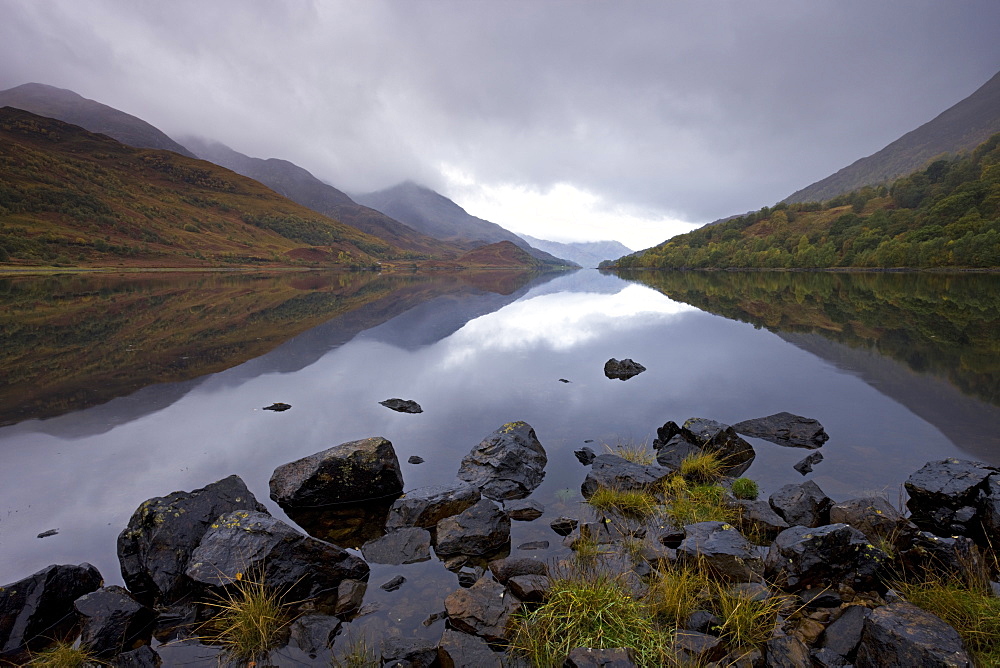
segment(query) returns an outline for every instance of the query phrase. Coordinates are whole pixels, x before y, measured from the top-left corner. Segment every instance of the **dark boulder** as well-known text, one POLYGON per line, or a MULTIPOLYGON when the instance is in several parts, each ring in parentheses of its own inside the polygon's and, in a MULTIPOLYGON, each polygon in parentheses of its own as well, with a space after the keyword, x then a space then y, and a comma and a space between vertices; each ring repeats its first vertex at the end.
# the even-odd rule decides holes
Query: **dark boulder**
POLYGON ((347 617, 355 613, 361 608, 367 587, 367 581, 361 580, 345 579, 338 584, 336 602, 333 612, 338 616, 347 617))
POLYGON ((885 498, 876 496, 851 499, 834 504, 830 507, 829 518, 830 523, 845 523, 861 531, 870 541, 894 537, 905 531, 912 531, 916 528, 891 504, 885 498))
POLYGON ((110 666, 114 668, 159 668, 162 663, 158 654, 148 645, 144 645, 128 652, 121 653, 110 662, 110 666))
POLYGON ((577 519, 561 516, 550 522, 550 526, 557 535, 563 536, 567 536, 575 530, 580 522, 577 519))
POLYGON ((389 516, 386 524, 387 528, 413 526, 427 528, 435 526, 440 520, 460 513, 480 500, 481 494, 478 487, 466 482, 457 480, 452 484, 422 487, 406 493, 394 501, 389 511, 389 516))
POLYGON ((394 398, 378 402, 382 405, 395 411, 405 413, 416 414, 422 412, 422 408, 417 402, 410 400, 405 400, 397 398, 394 398))
POLYGON ((773 415, 744 421, 734 424, 733 428, 741 434, 764 439, 780 445, 793 447, 816 448, 821 447, 829 438, 821 424, 815 419, 798 416, 787 412, 780 412, 773 415))
POLYGON ((920 528, 940 536, 965 535, 979 539, 983 537, 983 524, 990 524, 989 518, 993 487, 991 480, 998 469, 983 463, 952 458, 927 463, 906 480, 905 488, 909 497, 907 505, 911 513, 911 520, 920 528))
POLYGON ((399 463, 391 442, 380 436, 341 444, 276 468, 269 482, 270 497, 283 507, 311 507, 358 502, 389 497, 400 494, 403 490, 403 481, 399 463))
POLYGON ((458 515, 440 520, 437 525, 435 550, 438 555, 485 555, 495 551, 509 543, 510 537, 511 520, 494 502, 484 498, 458 515))
POLYGON ((752 446, 738 435, 732 426, 704 418, 689 418, 678 431, 658 449, 657 460, 661 465, 678 470, 683 459, 689 455, 708 452, 716 455, 724 464, 723 472, 726 476, 737 477, 743 474, 751 465, 755 457, 755 452, 752 446))
POLYGON ((681 433, 681 427, 672 421, 667 421, 666 423, 657 429, 657 435, 653 442, 653 448, 657 450, 673 438, 681 433))
POLYGON ((443 633, 438 645, 438 660, 443 668, 462 668, 474 666, 478 668, 503 668, 502 655, 492 651, 486 641, 479 637, 462 632, 446 629, 443 633))
POLYGON ((847 659, 853 659, 859 642, 861 638, 864 622, 870 613, 869 609, 863 606, 854 605, 846 608, 841 616, 827 626, 818 643, 819 648, 827 649, 847 659))
POLYGON ((740 527, 749 535, 756 534, 768 540, 772 540, 782 531, 789 528, 789 524, 777 514, 767 501, 758 499, 754 500, 738 500, 733 504, 740 509, 740 527))
POLYGON ((277 402, 263 408, 263 410, 268 410, 276 412, 281 412, 289 410, 292 407, 288 403, 277 402))
POLYGON ((766 666, 770 668, 811 668, 812 664, 808 647, 797 637, 793 635, 786 635, 769 639, 765 644, 766 666))
POLYGON ((862 532, 845 524, 835 524, 813 528, 802 526, 794 526, 780 533, 769 549, 765 562, 768 576, 772 578, 784 577, 789 589, 796 590, 845 584, 859 591, 878 588, 881 572, 888 559, 886 554, 870 545, 862 532))
POLYGON ((585 446, 573 452, 575 456, 582 465, 591 465, 596 457, 596 453, 588 446, 585 446))
POLYGON ((520 602, 506 591, 503 585, 485 576, 471 587, 458 589, 445 599, 445 608, 450 623, 455 629, 479 636, 492 643, 502 643, 509 640, 512 618, 520 606, 520 602))
POLYGON ((721 577, 733 582, 761 581, 764 568, 763 562, 757 550, 734 526, 721 522, 701 522, 685 526, 686 537, 677 549, 678 558, 685 561, 702 564, 721 577))
POLYGON ((621 490, 640 489, 645 489, 656 485, 667 478, 672 474, 672 470, 656 465, 645 465, 632 462, 614 454, 602 454, 595 459, 589 472, 581 486, 581 492, 585 498, 589 498, 598 488, 603 487, 621 490))
POLYGON ((397 565, 426 561, 431 558, 430 552, 431 536, 427 530, 415 527, 403 527, 391 530, 386 535, 362 545, 361 551, 365 559, 371 563, 397 565))
POLYGON ((415 638, 406 638, 390 636, 382 641, 381 659, 383 668, 430 668, 435 665, 438 657, 437 645, 431 641, 415 638))
POLYGON ((388 592, 396 591, 406 582, 406 578, 400 575, 396 575, 381 585, 380 588, 388 592))
POLYGON ((122 652, 131 650, 137 646, 148 642, 151 637, 152 627, 156 614, 153 610, 139 603, 124 588, 117 586, 108 586, 80 597, 73 603, 82 620, 81 644, 87 646, 98 658, 106 660, 122 652))
POLYGON ((415 455, 411 455, 406 461, 410 464, 418 465, 423 463, 426 461, 422 457, 415 455))
POLYGON ((802 475, 806 475, 813 471, 813 467, 824 459, 822 452, 813 452, 792 466, 794 469, 802 475))
POLYGON ((208 587, 224 587, 244 578, 250 579, 259 578, 282 593, 291 601, 330 595, 336 592, 340 582, 346 579, 358 580, 367 578, 370 569, 364 561, 339 547, 302 534, 283 522, 267 514, 249 511, 236 511, 222 516, 211 526, 192 555, 186 573, 193 581, 208 587))
POLYGON ((944 576, 961 575, 969 571, 978 571, 983 562, 981 553, 973 540, 963 536, 951 536, 941 537, 928 532, 917 531, 905 535, 903 540, 897 541, 897 546, 901 547, 905 544, 905 548, 900 550, 899 557, 900 563, 911 572, 931 571, 944 576))
POLYGON ((539 559, 524 557, 506 557, 489 562, 489 568, 496 580, 503 584, 507 583, 510 578, 529 575, 548 575, 548 568, 546 562, 539 559))
POLYGON ((156 497, 143 502, 131 517, 127 526, 118 536, 117 549, 122 575, 127 589, 141 602, 148 605, 158 602, 172 603, 189 592, 190 582, 184 574, 192 551, 197 547, 207 529, 220 515, 237 510, 267 512, 239 477, 234 475, 190 492, 174 492, 165 497, 156 497))
POLYGON ((340 633, 342 625, 341 620, 334 616, 318 614, 309 614, 298 617, 290 626, 290 641, 311 658, 315 658, 320 654, 333 647, 336 636, 340 633))
POLYGON ((874 609, 865 620, 855 662, 856 668, 881 668, 885 666, 946 667, 965 667, 972 668, 973 664, 961 639, 955 629, 933 614, 906 602, 897 602, 874 609))
POLYGON ((629 379, 641 373, 647 369, 644 366, 628 358, 620 360, 612 358, 605 363, 604 370, 605 376, 610 379, 618 379, 624 381, 629 379))
POLYGON ((673 647, 680 657, 686 658, 692 665, 704 665, 721 658, 726 652, 726 646, 723 640, 719 637, 696 631, 688 630, 679 630, 675 633, 673 647))
POLYGON ((815 482, 810 480, 799 484, 791 484, 783 486, 769 497, 771 508, 791 526, 817 527, 829 523, 830 519, 830 508, 834 503, 819 487, 815 482))
POLYGON ((542 516, 544 512, 544 506, 540 503, 532 499, 526 499, 522 500, 515 500, 504 503, 504 510, 512 520, 523 521, 532 521, 542 516))
POLYGON ((519 575, 511 578, 507 584, 510 590, 519 600, 529 602, 537 602, 539 603, 543 601, 550 587, 550 581, 547 575, 519 575))
POLYGON ((22 580, 0 587, 0 663, 13 662, 25 658, 26 653, 42 649, 74 627, 78 621, 72 605, 76 599, 98 589, 102 583, 102 576, 95 567, 87 563, 77 565, 51 565, 22 580))
POLYGON ((519 499, 528 496, 541 482, 545 474, 544 470, 547 463, 547 456, 532 427, 522 420, 505 424, 490 435, 465 456, 459 466, 458 477, 480 488, 484 496, 497 500, 519 499))

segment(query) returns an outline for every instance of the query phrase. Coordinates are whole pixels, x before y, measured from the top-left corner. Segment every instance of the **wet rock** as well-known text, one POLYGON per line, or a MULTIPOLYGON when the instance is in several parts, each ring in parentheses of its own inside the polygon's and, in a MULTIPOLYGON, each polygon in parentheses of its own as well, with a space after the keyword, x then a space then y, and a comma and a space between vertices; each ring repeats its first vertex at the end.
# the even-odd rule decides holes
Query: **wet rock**
POLYGON ((541 482, 545 474, 544 470, 547 463, 547 456, 530 425, 520 421, 505 424, 495 431, 465 456, 460 464, 458 477, 480 488, 483 495, 496 500, 520 499, 528 496, 541 482))
POLYGON ((438 657, 442 668, 464 668, 470 666, 474 666, 478 668, 502 668, 501 655, 492 651, 486 641, 479 637, 462 632, 446 629, 443 633, 438 645, 438 657))
POLYGON ((458 589, 445 599, 445 607, 450 623, 455 629, 479 636, 490 642, 499 643, 506 642, 509 638, 512 617, 520 606, 520 602, 506 591, 503 585, 485 577, 468 589, 458 589))
POLYGON ((367 587, 367 583, 363 580, 345 579, 338 584, 337 591, 337 597, 334 609, 335 615, 345 617, 360 610, 367 587))
POLYGON ((426 528, 433 527, 442 519, 459 514, 479 501, 481 497, 478 487, 466 482, 457 480, 450 484, 423 487, 408 492, 394 501, 389 511, 389 516, 386 524, 387 528, 413 526, 426 528))
POLYGON ((395 411, 405 413, 415 414, 422 413, 422 408, 417 402, 410 400, 405 400, 397 398, 394 398, 378 402, 382 405, 395 411))
POLYGON ((456 516, 443 519, 438 522, 436 533, 437 540, 435 549, 438 555, 464 554, 469 555, 483 555, 491 553, 509 543, 511 520, 497 505, 488 499, 481 500, 456 516))
POLYGON ((567 384, 571 382, 571 381, 568 380, 563 378, 558 379, 559 382, 567 384))
POLYGON ((141 504, 131 517, 127 526, 118 537, 117 550, 123 578, 127 589, 141 602, 148 605, 157 602, 173 603, 189 592, 191 584, 185 573, 191 553, 198 545, 209 526, 221 515, 238 510, 266 512, 239 477, 234 475, 190 492, 174 492, 165 497, 154 497, 141 504))
POLYGON ((820 648, 811 652, 811 656, 813 664, 816 668, 846 668, 853 665, 848 659, 837 653, 827 648, 820 648))
POLYGON ((678 630, 674 637, 674 649, 685 655, 696 665, 704 665, 722 657, 726 652, 725 643, 718 637, 695 631, 687 630, 678 630))
POLYGON ((715 573, 732 582, 760 581, 764 570, 764 564, 755 547, 734 527, 722 522, 701 522, 685 526, 686 537, 677 549, 678 558, 686 561, 703 563, 715 573))
POLYGON ((96 590, 101 586, 102 576, 95 567, 87 563, 77 565, 51 565, 26 578, 0 587, 0 663, 12 662, 16 665, 18 659, 24 658, 27 652, 44 648, 55 638, 60 637, 76 624, 73 602, 80 597, 96 590))
POLYGON ((534 500, 529 499, 525 500, 519 500, 509 501, 504 504, 504 508, 510 518, 517 521, 532 521, 542 516, 544 512, 544 505, 534 500))
POLYGON ((424 463, 425 460, 421 457, 416 455, 413 455, 408 458, 407 462, 411 464, 418 465, 424 463))
POLYGON ((528 557, 506 557, 489 562, 489 568, 494 577, 502 584, 506 584, 510 578, 529 575, 548 575, 548 568, 546 562, 542 560, 528 557))
POLYGON ((981 523, 978 519, 980 502, 992 497, 990 479, 999 470, 984 463, 951 458, 927 463, 908 478, 904 485, 909 497, 907 505, 911 513, 910 520, 922 529, 941 536, 982 534, 981 523))
POLYGON ((638 665, 634 661, 630 649, 624 648, 603 649, 587 648, 574 648, 568 655, 563 664, 562 668, 634 668, 638 665))
POLYGON ((802 417, 786 412, 780 412, 773 415, 744 421, 734 424, 733 428, 741 434, 764 439, 783 446, 810 448, 817 448, 822 446, 829 438, 821 424, 815 419, 802 417))
POLYGON ((518 545, 517 549, 522 551, 543 550, 548 549, 550 545, 549 541, 530 541, 518 545))
POLYGON ((851 499, 833 504, 830 508, 830 523, 846 523, 859 530, 871 541, 881 538, 890 537, 903 531, 911 531, 916 528, 893 506, 885 499, 877 496, 851 499))
POLYGON ((835 524, 813 528, 795 525, 779 534, 771 546, 765 559, 765 566, 770 577, 784 576, 789 589, 794 590, 816 587, 826 587, 847 584, 859 592, 877 587, 882 565, 889 559, 883 552, 871 546, 861 532, 845 524, 835 524))
POLYGON ((819 647, 829 650, 847 659, 853 659, 856 649, 861 637, 864 622, 870 613, 869 609, 863 606, 854 605, 846 608, 839 618, 827 626, 818 643, 819 647))
POLYGON ((877 608, 865 619, 855 662, 856 668, 880 668, 884 666, 970 667, 974 666, 957 632, 940 618, 909 603, 899 602, 877 608))
POLYGON ((108 586, 80 597, 73 604, 82 619, 81 643, 91 649, 98 658, 107 660, 124 651, 132 650, 137 644, 148 642, 151 636, 152 627, 156 614, 153 610, 140 604, 124 588, 117 586, 108 586))
POLYGON ((360 548, 365 560, 371 563, 397 565, 428 561, 431 557, 430 553, 431 535, 427 530, 414 527, 405 527, 391 530, 385 536, 366 543, 360 548))
POLYGON ((743 474, 751 465, 755 457, 755 452, 750 444, 739 436, 731 426, 704 418, 689 418, 677 433, 660 447, 657 456, 657 461, 663 466, 678 469, 682 460, 689 455, 704 452, 714 453, 725 463, 724 474, 731 477, 737 477, 743 474))
POLYGON ((162 663, 158 654, 148 645, 144 645, 136 649, 126 652, 120 654, 109 663, 114 668, 159 668, 162 663))
POLYGON ((387 637, 382 644, 381 658, 383 668, 429 668, 437 662, 438 654, 437 645, 425 639, 394 637, 387 637))
POLYGON ((589 472, 581 486, 581 492, 585 498, 589 498, 598 488, 603 487, 625 490, 649 488, 668 478, 672 473, 670 469, 654 465, 645 465, 634 463, 614 454, 604 454, 596 457, 589 472))
POLYGON ((396 575, 388 581, 379 586, 380 588, 388 592, 396 591, 406 582, 406 578, 400 575, 396 575))
POLYGON ((757 499, 755 500, 737 500, 734 505, 741 509, 740 518, 740 523, 745 532, 754 532, 768 540, 772 540, 783 530, 789 528, 789 524, 777 514, 767 501, 757 499))
POLYGON ((612 379, 627 380, 645 371, 645 367, 629 358, 619 360, 612 358, 605 363, 604 369, 604 373, 607 378, 612 379))
POLYGON ((811 668, 812 664, 808 647, 798 638, 793 634, 769 639, 765 645, 766 665, 770 668, 811 668))
POLYGON ((309 507, 358 502, 398 495, 403 491, 403 481, 399 463, 391 442, 381 437, 373 437, 339 445, 278 467, 273 473, 269 482, 270 497, 284 508, 309 507))
POLYGON ((786 485, 775 492, 769 497, 769 502, 773 510, 790 525, 795 526, 817 527, 829 523, 829 511, 834 501, 826 496, 816 483, 810 480, 803 483, 786 485))
POLYGON ((566 517, 558 517, 550 523, 550 526, 554 532, 561 536, 567 536, 575 530, 579 523, 579 521, 575 519, 566 517))
POLYGON ((291 407, 288 403, 277 402, 263 408, 263 410, 268 410, 278 412, 288 411, 291 407))
POLYGON ((968 537, 960 536, 941 537, 928 532, 918 531, 906 536, 907 547, 899 552, 900 563, 912 572, 920 572, 930 570, 945 576, 962 574, 982 563, 982 557, 974 541, 968 537))
POLYGON ((534 602, 542 602, 550 587, 550 581, 548 577, 544 575, 520 575, 510 578, 507 584, 511 592, 521 601, 534 602))
POLYGON ((59 533, 57 529, 50 529, 37 534, 36 538, 44 538, 53 536, 59 533))
POLYGON ((466 565, 458 569, 456 573, 460 587, 465 588, 471 587, 481 578, 485 571, 485 569, 479 566, 472 566, 466 565))
POLYGON ((597 455, 590 447, 585 446, 573 452, 575 456, 581 464, 586 465, 592 464, 597 455))
POLYGON ((802 475, 806 475, 813 471, 813 467, 824 459, 822 452, 813 452, 792 466, 794 469, 802 475))
POLYGON ((368 577, 369 567, 364 561, 341 548, 302 534, 283 522, 267 514, 251 511, 235 511, 221 516, 208 530, 192 554, 186 573, 192 581, 210 587, 223 587, 245 577, 259 577, 294 600, 302 600, 337 591, 339 583, 346 579, 360 580, 368 577))
POLYGON ((316 658, 319 654, 333 647, 336 637, 340 632, 342 625, 341 620, 333 616, 317 614, 312 614, 299 617, 290 625, 290 641, 312 658, 316 658))
POLYGON ((662 426, 657 429, 657 435, 653 442, 653 448, 657 450, 673 438, 681 433, 681 427, 672 421, 668 421, 662 426))

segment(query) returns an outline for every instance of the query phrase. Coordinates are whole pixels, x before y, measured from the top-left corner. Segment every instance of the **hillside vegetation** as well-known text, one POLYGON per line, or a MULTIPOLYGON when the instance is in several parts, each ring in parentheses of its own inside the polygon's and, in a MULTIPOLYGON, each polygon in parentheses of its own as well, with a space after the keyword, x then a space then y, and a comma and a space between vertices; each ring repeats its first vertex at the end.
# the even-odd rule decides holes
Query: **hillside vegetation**
POLYGON ((817 268, 840 267, 877 268, 991 268, 1000 267, 1000 133, 962 157, 936 160, 924 169, 895 181, 890 187, 867 187, 822 203, 780 204, 715 225, 708 226, 676 237, 643 252, 601 265, 622 268, 696 269, 709 268, 817 268))

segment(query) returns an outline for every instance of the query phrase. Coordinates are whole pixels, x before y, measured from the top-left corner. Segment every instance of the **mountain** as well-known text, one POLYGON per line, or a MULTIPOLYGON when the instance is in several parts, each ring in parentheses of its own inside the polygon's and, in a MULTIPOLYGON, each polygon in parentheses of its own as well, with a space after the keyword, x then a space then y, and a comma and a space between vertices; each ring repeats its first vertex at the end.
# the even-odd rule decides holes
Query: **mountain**
POLYGON ((783 201, 787 203, 818 202, 868 186, 885 184, 901 176, 922 168, 930 161, 938 157, 969 151, 1000 130, 1000 73, 998 73, 971 95, 945 111, 929 122, 906 134, 874 154, 861 159, 831 175, 792 194, 783 201))
POLYGON ((557 242, 545 240, 522 234, 521 237, 534 247, 551 254, 574 262, 585 268, 596 268, 602 261, 614 259, 633 252, 633 250, 618 242, 610 240, 593 242, 557 242))
POLYGON ((565 261, 550 254, 532 247, 528 242, 497 224, 471 215, 453 201, 426 187, 408 181, 387 189, 353 197, 356 201, 379 211, 429 236, 470 249, 485 244, 509 241, 543 262, 553 265, 566 265, 565 261))
POLYGON ((18 265, 172 267, 238 265, 296 265, 342 267, 370 267, 379 262, 406 259, 400 249, 282 197, 259 183, 217 165, 169 151, 132 147, 64 122, 9 107, 0 108, 0 262, 18 265))
POLYGON ((37 83, 28 83, 0 92, 0 107, 7 106, 28 111, 34 114, 53 118, 78 126, 95 133, 105 134, 124 144, 140 148, 148 148, 172 151, 191 158, 196 156, 161 131, 143 120, 114 108, 83 97, 72 91, 37 83))
POLYGON ((184 137, 183 141, 198 157, 222 166, 267 185, 281 195, 315 211, 377 237, 399 248, 425 256, 454 257, 464 250, 417 231, 377 210, 358 204, 343 192, 321 181, 308 171, 286 160, 253 158, 238 152, 222 144, 193 137, 184 137))

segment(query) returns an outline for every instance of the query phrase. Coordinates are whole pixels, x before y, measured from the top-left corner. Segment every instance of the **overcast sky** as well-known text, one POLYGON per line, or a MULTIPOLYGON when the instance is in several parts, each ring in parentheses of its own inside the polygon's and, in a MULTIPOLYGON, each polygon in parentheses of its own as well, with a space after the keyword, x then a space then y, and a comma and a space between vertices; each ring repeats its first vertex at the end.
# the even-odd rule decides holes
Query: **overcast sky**
POLYGON ((557 240, 615 239, 642 249, 704 222, 769 205, 889 143, 967 96, 1000 70, 1000 3, 996 0, 711 0, 687 1, 315 0, 0 0, 0 90, 31 81, 62 87, 143 118, 173 136, 199 134, 256 157, 285 157, 346 192, 366 192, 411 179, 449 196, 471 213, 532 236, 557 240))

